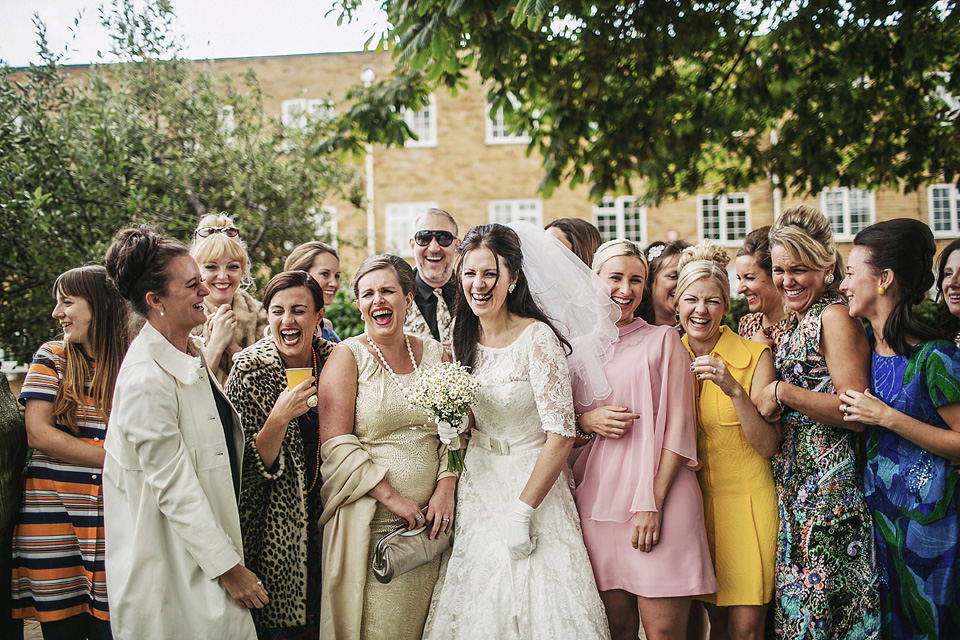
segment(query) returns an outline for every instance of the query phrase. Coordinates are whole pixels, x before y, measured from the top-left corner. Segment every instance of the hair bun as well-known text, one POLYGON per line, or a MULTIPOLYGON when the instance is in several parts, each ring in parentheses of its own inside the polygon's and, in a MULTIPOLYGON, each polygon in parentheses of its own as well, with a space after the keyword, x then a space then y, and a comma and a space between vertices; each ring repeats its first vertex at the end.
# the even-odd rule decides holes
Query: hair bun
POLYGON ((162 238, 150 226, 142 225, 140 227, 123 229, 116 234, 114 242, 108 250, 105 256, 105 265, 108 275, 115 283, 120 294, 129 301, 132 288, 152 261, 162 238))
POLYGON ((695 261, 711 261, 716 263, 725 270, 730 261, 729 256, 724 249, 716 245, 709 239, 705 239, 701 243, 687 248, 682 251, 678 264, 678 270, 682 270, 685 265, 695 261))

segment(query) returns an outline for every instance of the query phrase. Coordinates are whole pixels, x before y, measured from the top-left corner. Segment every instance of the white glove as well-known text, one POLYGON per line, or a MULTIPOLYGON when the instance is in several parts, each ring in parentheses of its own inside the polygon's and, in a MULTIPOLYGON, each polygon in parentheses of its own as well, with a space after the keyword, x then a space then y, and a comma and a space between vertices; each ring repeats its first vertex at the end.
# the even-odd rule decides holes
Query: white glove
POLYGON ((437 426, 439 438, 442 443, 449 446, 459 436, 459 432, 458 428, 445 421, 437 421, 437 426))
POLYGON ((535 509, 517 498, 507 511, 505 537, 512 559, 517 560, 524 558, 531 554, 536 546, 536 539, 530 537, 530 519, 535 509))

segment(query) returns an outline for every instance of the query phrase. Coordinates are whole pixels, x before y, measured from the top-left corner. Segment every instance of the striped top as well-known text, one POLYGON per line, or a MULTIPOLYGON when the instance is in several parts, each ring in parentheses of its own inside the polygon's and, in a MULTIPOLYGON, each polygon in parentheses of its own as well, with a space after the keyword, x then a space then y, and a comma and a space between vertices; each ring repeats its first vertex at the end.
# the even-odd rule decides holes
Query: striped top
MULTIPOLYGON (((100 620, 109 620, 104 563, 103 505, 101 483, 102 468, 70 464, 35 449, 27 469, 24 498, 13 539, 12 552, 12 585, 13 617, 18 618, 34 617, 41 622, 52 622, 87 612, 100 620)), ((62 342, 50 342, 41 346, 34 358, 23 383, 19 400, 24 405, 32 399, 53 403, 64 371, 64 348, 62 342)), ((81 440, 102 448, 107 428, 93 404, 87 387, 83 401, 76 414, 81 440)), ((66 426, 58 425, 63 431, 70 433, 66 426)))

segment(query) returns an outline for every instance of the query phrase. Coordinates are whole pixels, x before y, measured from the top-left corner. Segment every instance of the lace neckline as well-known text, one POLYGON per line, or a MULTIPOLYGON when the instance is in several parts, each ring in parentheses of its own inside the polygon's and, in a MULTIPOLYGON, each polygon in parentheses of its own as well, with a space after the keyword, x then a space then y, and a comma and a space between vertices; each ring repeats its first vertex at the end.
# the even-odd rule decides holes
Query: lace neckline
POLYGON ((507 345, 500 347, 492 347, 484 345, 478 342, 477 347, 485 350, 494 351, 504 351, 511 348, 521 340, 522 337, 530 331, 531 327, 542 323, 538 321, 535 321, 528 324, 514 340, 507 345))

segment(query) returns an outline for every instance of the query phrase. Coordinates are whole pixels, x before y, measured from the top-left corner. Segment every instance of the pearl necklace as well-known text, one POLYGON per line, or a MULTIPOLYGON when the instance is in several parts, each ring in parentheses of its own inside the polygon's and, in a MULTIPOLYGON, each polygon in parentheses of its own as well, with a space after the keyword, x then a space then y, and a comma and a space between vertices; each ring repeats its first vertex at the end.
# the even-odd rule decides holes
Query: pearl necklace
MULTIPOLYGON (((408 391, 401 383, 398 376, 389 364, 377 344, 372 340, 368 334, 364 333, 365 338, 378 357, 380 362, 392 378, 401 391, 408 404, 412 406, 408 391)), ((418 368, 408 336, 404 334, 405 345, 413 367, 413 373, 417 373, 418 368)))

